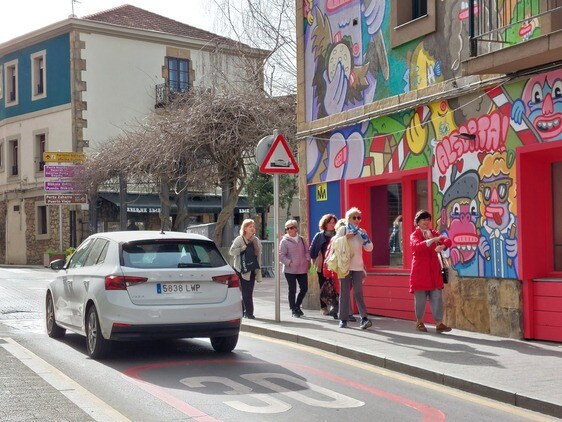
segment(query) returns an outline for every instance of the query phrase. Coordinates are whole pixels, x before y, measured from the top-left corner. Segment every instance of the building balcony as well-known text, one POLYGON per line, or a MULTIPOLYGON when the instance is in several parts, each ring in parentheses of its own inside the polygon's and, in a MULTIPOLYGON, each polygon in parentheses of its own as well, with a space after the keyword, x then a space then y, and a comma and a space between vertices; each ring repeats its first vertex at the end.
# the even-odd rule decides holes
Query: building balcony
POLYGON ((188 91, 191 87, 188 82, 172 82, 171 84, 169 83, 159 84, 155 86, 155 108, 164 107, 169 103, 177 96, 188 91))
POLYGON ((522 70, 541 67, 560 60, 562 56, 562 0, 505 1, 501 0, 469 0, 469 31, 470 57, 462 63, 463 75, 488 74, 511 74, 522 70))

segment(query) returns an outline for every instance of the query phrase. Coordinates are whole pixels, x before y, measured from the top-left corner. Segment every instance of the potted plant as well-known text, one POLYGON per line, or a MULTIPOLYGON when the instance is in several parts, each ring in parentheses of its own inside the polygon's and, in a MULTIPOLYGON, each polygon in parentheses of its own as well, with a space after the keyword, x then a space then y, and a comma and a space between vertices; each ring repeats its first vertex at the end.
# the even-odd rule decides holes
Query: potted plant
POLYGON ((44 267, 50 267, 50 262, 57 259, 65 259, 67 255, 66 251, 60 251, 50 248, 44 252, 44 267))

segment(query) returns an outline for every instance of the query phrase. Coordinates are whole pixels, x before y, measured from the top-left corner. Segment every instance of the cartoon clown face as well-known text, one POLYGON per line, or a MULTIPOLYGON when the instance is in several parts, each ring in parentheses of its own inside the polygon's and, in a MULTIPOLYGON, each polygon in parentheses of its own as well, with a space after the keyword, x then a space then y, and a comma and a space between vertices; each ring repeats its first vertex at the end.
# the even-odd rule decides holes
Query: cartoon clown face
POLYGON ((536 76, 530 79, 527 83, 521 98, 527 109, 528 117, 531 122, 544 141, 548 142, 556 140, 562 140, 562 71, 557 71, 544 75, 536 76))

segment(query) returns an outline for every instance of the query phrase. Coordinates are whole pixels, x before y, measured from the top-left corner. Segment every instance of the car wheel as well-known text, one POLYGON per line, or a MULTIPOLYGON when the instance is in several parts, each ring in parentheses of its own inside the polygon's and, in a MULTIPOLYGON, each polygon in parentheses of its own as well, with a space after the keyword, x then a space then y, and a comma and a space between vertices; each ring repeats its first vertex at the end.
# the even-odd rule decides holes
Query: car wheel
POLYGON ((239 335, 237 334, 232 336, 214 337, 210 337, 211 344, 214 350, 219 353, 227 353, 232 351, 236 347, 239 335))
POLYGON ((54 304, 52 296, 50 292, 46 295, 46 327, 48 336, 52 338, 61 338, 66 334, 66 329, 59 326, 56 321, 54 309, 54 304))
POLYGON ((87 312, 86 325, 86 334, 87 352, 90 357, 94 359, 100 359, 106 356, 110 350, 111 345, 110 341, 105 339, 102 334, 96 307, 92 305, 89 308, 87 312))

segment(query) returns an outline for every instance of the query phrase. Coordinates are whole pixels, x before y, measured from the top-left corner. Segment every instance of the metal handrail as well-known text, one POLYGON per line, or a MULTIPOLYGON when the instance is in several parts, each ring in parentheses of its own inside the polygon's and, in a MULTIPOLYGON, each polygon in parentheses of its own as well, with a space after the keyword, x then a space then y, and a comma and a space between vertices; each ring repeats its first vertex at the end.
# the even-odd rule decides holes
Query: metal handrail
POLYGON ((538 18, 558 11, 562 11, 562 0, 546 0, 538 1, 534 7, 532 1, 529 7, 526 2, 517 2, 512 6, 512 10, 507 9, 511 3, 504 1, 501 7, 499 0, 469 0, 469 27, 470 49, 470 56, 475 58, 478 54, 478 44, 483 42, 514 45, 514 42, 506 38, 506 32, 511 28, 527 21, 530 22, 538 18), (477 15, 474 10, 478 11, 477 15))

